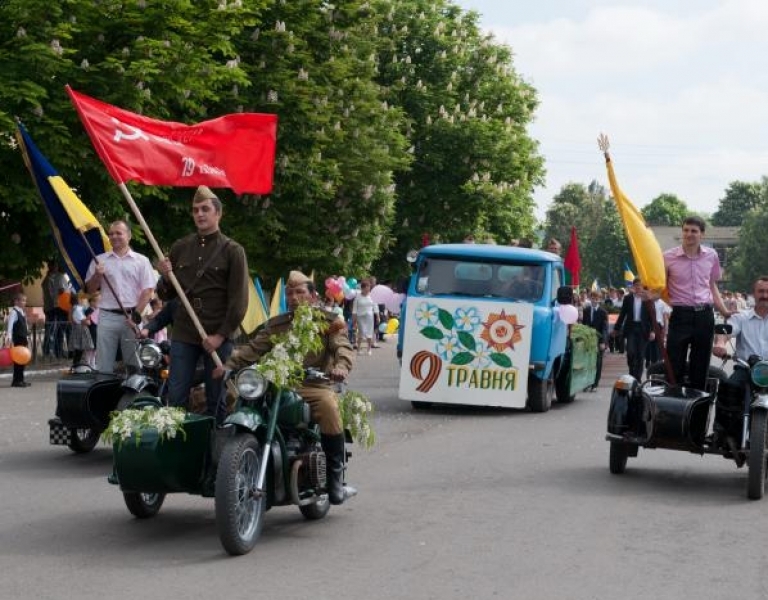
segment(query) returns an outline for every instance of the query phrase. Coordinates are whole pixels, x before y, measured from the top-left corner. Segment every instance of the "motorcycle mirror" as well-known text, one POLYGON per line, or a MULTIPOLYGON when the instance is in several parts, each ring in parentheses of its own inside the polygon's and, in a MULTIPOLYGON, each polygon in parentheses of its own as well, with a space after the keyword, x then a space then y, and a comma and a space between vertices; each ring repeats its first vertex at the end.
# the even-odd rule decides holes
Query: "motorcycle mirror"
POLYGON ((715 325, 715 333, 721 335, 730 335, 733 329, 732 325, 727 323, 723 323, 715 325))

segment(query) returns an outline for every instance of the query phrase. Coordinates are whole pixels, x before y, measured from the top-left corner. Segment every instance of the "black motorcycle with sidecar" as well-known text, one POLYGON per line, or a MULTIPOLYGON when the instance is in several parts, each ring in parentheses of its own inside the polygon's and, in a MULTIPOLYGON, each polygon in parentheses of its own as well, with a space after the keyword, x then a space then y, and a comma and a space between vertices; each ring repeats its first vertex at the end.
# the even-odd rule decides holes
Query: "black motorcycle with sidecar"
POLYGON ((136 346, 136 358, 141 367, 139 371, 121 375, 110 373, 101 373, 85 365, 74 365, 66 375, 57 381, 55 417, 49 420, 49 442, 53 445, 65 445, 78 454, 90 452, 97 444, 100 436, 109 423, 111 412, 126 408, 138 395, 148 395, 163 398, 167 379, 170 344, 166 341, 158 343, 151 339, 141 339, 136 346))
MULTIPOLYGON (((707 390, 702 391, 681 385, 672 386, 657 375, 642 383, 628 374, 620 377, 614 385, 608 414, 606 439, 610 442, 609 468, 612 474, 624 474, 629 458, 637 457, 640 448, 680 450, 698 454, 715 454, 734 461, 739 468, 746 464, 748 468, 747 496, 750 500, 764 497, 768 470, 768 358, 753 356, 746 361, 728 355, 725 360, 733 360, 734 369, 746 369, 749 373, 749 385, 739 385, 726 378, 722 370, 714 369, 723 376, 708 379, 707 390)), ((730 334, 730 325, 717 325, 717 334, 730 334)))

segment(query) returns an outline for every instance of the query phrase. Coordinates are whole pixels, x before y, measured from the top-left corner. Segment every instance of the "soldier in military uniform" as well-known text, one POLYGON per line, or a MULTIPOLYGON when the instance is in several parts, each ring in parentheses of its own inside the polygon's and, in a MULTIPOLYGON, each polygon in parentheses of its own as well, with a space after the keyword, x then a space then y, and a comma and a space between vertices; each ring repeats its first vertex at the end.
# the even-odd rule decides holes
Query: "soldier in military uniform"
MULTIPOLYGON (((298 390, 311 409, 312 419, 320 426, 322 447, 326 455, 329 478, 329 499, 332 504, 342 504, 346 498, 343 483, 343 468, 345 456, 345 439, 336 395, 330 384, 314 383, 305 385, 298 390)), ((294 309, 303 303, 317 304, 318 299, 314 284, 307 276, 298 271, 292 271, 286 283, 286 296, 289 313, 271 318, 249 343, 236 349, 222 368, 215 370, 214 376, 221 376, 225 369, 236 370, 255 363, 272 348, 271 336, 285 332, 290 327, 294 309)), ((353 367, 353 350, 346 331, 346 324, 336 313, 319 308, 323 311, 330 325, 323 337, 323 350, 317 354, 313 353, 306 356, 304 362, 305 368, 313 367, 326 372, 333 381, 344 381, 353 367)))
POLYGON ((223 211, 220 199, 207 186, 199 186, 192 200, 192 211, 196 232, 177 240, 172 246, 167 258, 157 264, 163 277, 157 286, 158 297, 171 304, 179 303, 177 290, 165 279, 172 269, 207 336, 202 340, 191 316, 181 304, 173 313, 172 345, 168 395, 171 406, 186 406, 195 377, 199 359, 203 358, 206 399, 206 413, 220 420, 224 417, 224 407, 219 405, 222 384, 212 377, 215 365, 210 353, 216 352, 222 361, 228 359, 234 345, 231 338, 245 315, 248 304, 248 283, 249 277, 245 252, 242 246, 221 233, 219 226, 223 211))

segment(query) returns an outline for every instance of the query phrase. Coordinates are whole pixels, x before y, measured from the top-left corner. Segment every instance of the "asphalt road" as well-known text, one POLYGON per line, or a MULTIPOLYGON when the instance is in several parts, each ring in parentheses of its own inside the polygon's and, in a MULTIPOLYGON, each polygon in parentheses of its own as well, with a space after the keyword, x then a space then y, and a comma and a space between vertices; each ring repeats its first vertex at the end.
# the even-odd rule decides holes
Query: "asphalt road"
POLYGON ((581 393, 573 404, 553 407, 549 413, 454 407, 417 411, 397 399, 398 368, 392 340, 369 357, 360 357, 351 386, 368 394, 376 405, 377 444, 372 451, 355 451, 349 475, 360 494, 319 522, 305 522, 295 507, 270 510, 260 542, 250 554, 236 559, 226 555, 219 544, 212 500, 184 495, 170 495, 157 518, 141 521, 130 516, 117 489, 105 480, 111 466, 111 449, 101 445, 89 455, 76 456, 65 448, 47 445, 47 422, 55 406, 55 375, 29 375, 32 388, 12 389, 6 376, 0 384, 0 599, 127 599, 159 597, 366 600, 500 598, 541 600, 722 598, 761 599, 768 597, 768 501, 746 501, 746 471, 718 457, 659 450, 641 450, 622 477, 608 472, 608 445, 604 438, 610 383, 624 369, 623 355, 608 355, 603 385, 597 393, 581 393))

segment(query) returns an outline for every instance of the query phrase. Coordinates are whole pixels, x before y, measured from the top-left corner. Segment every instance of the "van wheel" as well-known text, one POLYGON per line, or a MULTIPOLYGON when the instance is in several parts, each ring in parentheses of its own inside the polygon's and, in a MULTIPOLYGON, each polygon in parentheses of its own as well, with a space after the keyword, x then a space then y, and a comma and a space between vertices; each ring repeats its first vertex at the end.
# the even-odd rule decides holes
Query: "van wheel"
POLYGON ((551 378, 543 380, 534 375, 530 375, 528 383, 528 406, 532 412, 547 412, 551 407, 553 392, 553 384, 551 378))
POLYGON ((558 403, 565 404, 573 402, 575 400, 576 394, 570 394, 570 353, 567 353, 564 357, 559 369, 557 377, 555 381, 555 393, 558 403))
POLYGON ((433 404, 432 402, 418 401, 412 401, 411 404, 413 409, 418 410, 427 410, 431 408, 433 404))

